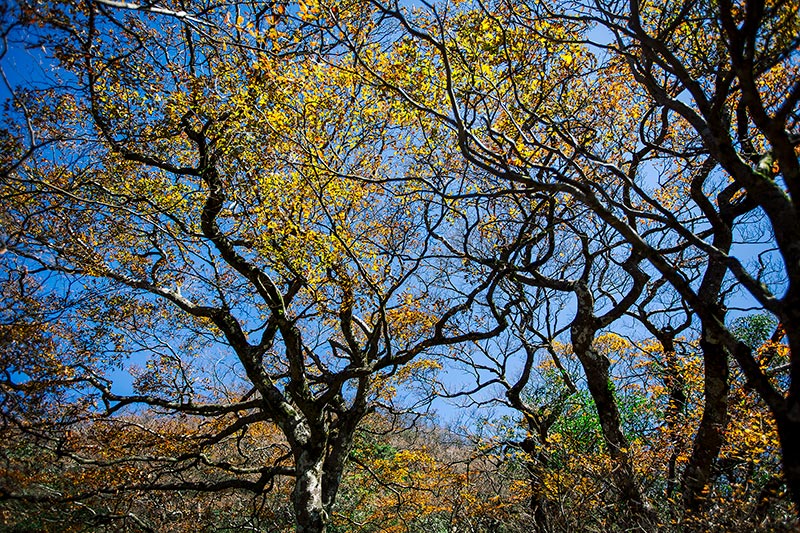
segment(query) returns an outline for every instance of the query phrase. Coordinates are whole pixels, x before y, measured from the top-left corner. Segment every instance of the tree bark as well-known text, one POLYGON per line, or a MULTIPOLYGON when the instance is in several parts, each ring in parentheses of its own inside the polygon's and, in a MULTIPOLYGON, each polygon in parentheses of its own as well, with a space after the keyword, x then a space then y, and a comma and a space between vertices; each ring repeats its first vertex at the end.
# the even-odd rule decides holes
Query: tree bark
POLYGON ((545 445, 537 443, 536 439, 529 437, 520 442, 520 447, 525 451, 528 456, 526 463, 530 482, 531 496, 529 502, 530 510, 534 519, 533 527, 536 533, 545 533, 549 530, 548 511, 548 502, 542 478, 548 466, 547 454, 545 450, 540 448, 545 445))
MULTIPOLYGON (((622 505, 627 508, 634 523, 642 525, 649 524, 653 518, 651 510, 646 504, 636 482, 629 454, 629 444, 621 428, 621 418, 610 382, 609 370, 610 364, 607 358, 592 348, 575 349, 575 351, 585 371, 588 387, 595 404, 604 439, 609 451, 612 465, 612 478, 618 491, 622 505)), ((620 517, 623 521, 626 517, 620 517)))
POLYGON ((781 443, 782 453, 783 473, 796 511, 800 516, 800 403, 797 398, 791 398, 787 400, 787 411, 775 415, 779 438, 781 443))
POLYGON ((689 517, 697 515, 704 508, 705 492, 712 475, 713 465, 719 454, 724 440, 724 433, 728 417, 729 367, 727 351, 719 344, 709 339, 708 333, 704 328, 700 342, 704 363, 704 405, 703 416, 694 441, 692 454, 682 477, 682 482, 684 509, 689 517))
POLYGON ((327 516, 323 503, 323 474, 324 446, 310 446, 299 450, 295 453, 296 469, 297 474, 294 489, 292 495, 292 501, 296 519, 296 533, 322 533, 326 532, 327 516))
POLYGON ((685 381, 677 364, 674 340, 674 333, 668 333, 660 332, 658 338, 663 347, 666 365, 665 385, 669 391, 668 403, 665 415, 665 420, 671 442, 672 450, 668 463, 666 494, 668 499, 672 499, 678 487, 677 478, 677 463, 683 440, 678 433, 679 417, 685 408, 686 402, 685 381))

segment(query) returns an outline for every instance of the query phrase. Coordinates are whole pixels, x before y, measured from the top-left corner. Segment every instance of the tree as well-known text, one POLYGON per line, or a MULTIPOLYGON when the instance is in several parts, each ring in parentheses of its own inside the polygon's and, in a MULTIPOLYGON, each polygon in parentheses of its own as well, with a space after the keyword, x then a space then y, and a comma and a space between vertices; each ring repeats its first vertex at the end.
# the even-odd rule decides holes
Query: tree
POLYGON ((349 37, 350 48, 369 80, 403 100, 428 128, 453 146, 494 194, 564 197, 583 204, 647 263, 651 277, 663 277, 685 301, 704 329, 707 409, 697 441, 696 468, 683 482, 688 508, 696 508, 720 439, 719 426, 725 422, 729 375, 728 356, 733 357, 769 407, 779 427, 786 479, 800 507, 797 443, 797 373, 793 371, 788 388, 775 387, 753 351, 726 327, 726 298, 738 290, 749 306, 773 313, 783 325, 796 355, 796 249, 794 188, 798 158, 797 12, 792 2, 698 3, 570 3, 468 2, 416 11, 404 10, 398 2, 373 2, 375 18, 384 28, 366 37, 363 32, 349 37), (396 65, 403 58, 425 73, 425 84, 397 74, 396 65), (759 260, 748 262, 741 244, 755 238, 760 243, 759 260), (375 61, 366 50, 377 41, 394 59, 375 61), (703 275, 694 276, 696 261, 705 262, 703 275))
MULTIPOLYGON (((528 384, 539 351, 549 352, 558 365, 553 346, 563 335, 568 336, 572 352, 580 361, 586 386, 597 408, 601 430, 613 467, 611 471, 620 504, 626 511, 619 514, 620 520, 629 516, 648 522, 654 518, 640 491, 628 451, 630 447, 621 427, 621 414, 615 398, 609 356, 595 349, 602 330, 611 327, 641 295, 649 278, 639 267, 640 259, 624 250, 623 244, 609 237, 607 229, 579 205, 549 198, 529 203, 512 198, 504 207, 501 198, 486 200, 492 211, 476 217, 493 246, 473 251, 465 246, 462 252, 467 260, 509 271, 509 278, 515 286, 506 288, 520 303, 515 310, 515 343, 492 350, 500 355, 486 354, 487 364, 469 360, 467 366, 484 366, 489 376, 478 388, 498 383, 512 408, 521 412, 532 435, 524 443, 533 461, 546 463, 546 454, 541 456, 537 448, 546 446, 548 429, 560 416, 564 401, 578 390, 567 376, 560 394, 550 399, 554 405, 527 405, 520 395, 528 384), (514 359, 521 359, 522 370, 517 378, 508 375, 514 359)), ((538 526, 544 531, 547 527, 543 515, 538 526)))
MULTIPOLYGON (((665 113, 685 122, 703 145, 699 155, 723 168, 731 183, 704 195, 705 178, 698 177, 692 183, 695 199, 712 229, 708 257, 737 280, 760 306, 776 315, 782 321, 793 354, 798 354, 797 289, 797 253, 800 237, 790 219, 797 217, 798 135, 798 101, 800 97, 796 57, 800 18, 792 2, 763 2, 682 4, 665 7, 652 18, 643 12, 638 2, 631 2, 627 12, 602 11, 597 18, 616 35, 617 52, 626 59, 633 75, 657 106, 665 113), (752 272, 730 253, 730 241, 738 218, 756 209, 764 214, 781 277, 777 284, 769 284, 763 266, 752 272), (691 53, 701 46, 708 46, 710 53, 702 58, 691 53), (686 89, 694 104, 681 102, 677 95, 686 89), (696 36, 685 49, 677 43, 686 35, 696 36), (716 210, 705 195, 718 199, 716 210), (676 15, 666 17, 671 7, 676 15)), ((795 451, 800 438, 797 361, 793 362, 790 385, 784 390, 773 386, 749 346, 726 330, 719 304, 709 306, 702 285, 694 295, 685 287, 681 291, 712 335, 725 337, 724 343, 770 408, 777 423, 784 453, 784 471, 796 504, 800 509, 800 458, 795 451)))
POLYGON ((305 31, 301 13, 292 22, 246 4, 194 6, 195 12, 91 2, 20 3, 14 15, 25 30, 24 43, 49 51, 55 78, 17 91, 6 136, 23 147, 26 124, 32 132, 27 152, 3 165, 1 193, 6 272, 33 286, 26 293, 43 311, 25 317, 26 310, 9 308, 3 326, 25 338, 10 338, 4 351, 3 420, 13 438, 36 435, 36 445, 89 477, 17 487, 11 478, 3 481, 2 498, 23 501, 80 501, 125 491, 266 492, 283 476, 294 478, 291 498, 298 531, 325 531, 360 421, 386 400, 392 376, 406 365, 407 376, 430 367, 417 363, 421 354, 435 355, 437 347, 493 335, 504 327, 503 310, 491 295, 499 277, 490 272, 467 286, 459 263, 440 251, 427 233, 416 204, 402 196, 402 186, 344 179, 340 176, 396 177, 404 172, 403 139, 394 135, 382 97, 342 70, 333 73, 311 55, 280 48, 287 37, 305 31), (47 368, 35 373, 25 361, 37 347, 20 327, 26 321, 43 330, 50 326, 53 312, 70 330, 44 336, 60 378, 47 368), (135 417, 182 417, 187 431, 135 421, 135 417), (17 408, 29 400, 35 390, 46 408, 34 416, 17 408), (281 433, 260 447, 258 435, 270 426, 281 433), (223 449, 242 444, 234 460, 223 449))

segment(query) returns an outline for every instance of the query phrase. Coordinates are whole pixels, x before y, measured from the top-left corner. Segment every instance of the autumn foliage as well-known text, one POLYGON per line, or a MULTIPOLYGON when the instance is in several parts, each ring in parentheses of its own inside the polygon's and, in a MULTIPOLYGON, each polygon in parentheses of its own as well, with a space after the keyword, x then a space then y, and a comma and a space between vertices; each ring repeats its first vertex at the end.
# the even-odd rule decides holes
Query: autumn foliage
POLYGON ((320 532, 791 531, 800 515, 800 214, 800 21, 796 1, 527 2, 454 0, 431 4, 395 1, 151 2, 24 0, 0 7, 2 107, 0 127, 0 527, 10 531, 277 531, 320 532))

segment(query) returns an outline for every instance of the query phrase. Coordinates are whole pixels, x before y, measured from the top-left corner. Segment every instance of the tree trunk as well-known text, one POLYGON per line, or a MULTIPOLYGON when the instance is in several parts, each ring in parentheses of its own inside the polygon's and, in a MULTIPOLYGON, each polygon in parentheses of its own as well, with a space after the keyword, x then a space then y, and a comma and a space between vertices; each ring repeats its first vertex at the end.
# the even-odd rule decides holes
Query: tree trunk
POLYGON ((314 448, 301 450, 295 454, 296 470, 297 474, 292 499, 296 521, 296 533, 322 533, 326 532, 327 518, 323 503, 323 474, 324 446, 322 449, 314 448))
POLYGON ((668 499, 672 499, 678 487, 677 478, 677 462, 683 444, 683 440, 678 431, 679 418, 685 409, 686 401, 685 382, 677 363, 673 336, 669 334, 662 334, 659 338, 663 348, 666 362, 666 373, 664 383, 669 391, 668 402, 665 414, 665 420, 672 448, 668 464, 666 495, 668 499))
POLYGON ((782 450, 783 473, 797 514, 800 515, 800 400, 790 397, 787 401, 787 409, 784 413, 776 414, 775 417, 782 450))
POLYGON ((547 455, 545 451, 539 448, 545 444, 538 444, 534 438, 529 437, 520 442, 520 447, 525 451, 528 456, 526 463, 530 482, 531 496, 529 502, 530 510, 534 519, 534 531, 537 533, 544 533, 549 530, 548 526, 547 499, 544 486, 542 480, 543 475, 546 471, 547 467, 547 455))
POLYGON ((621 419, 610 381, 608 359, 592 348, 580 350, 576 349, 576 353, 585 371, 588 387, 596 407, 605 442, 608 447, 613 469, 612 476, 622 502, 629 510, 635 522, 648 524, 652 517, 650 510, 646 504, 636 483, 628 452, 629 444, 621 429, 621 419))
POLYGON ((704 369, 704 406, 703 415, 694 442, 692 454, 682 477, 682 482, 684 509, 688 516, 695 516, 703 510, 706 490, 711 478, 713 465, 721 449, 728 416, 729 373, 728 354, 720 344, 709 340, 707 332, 704 328, 699 345, 703 351, 704 369))

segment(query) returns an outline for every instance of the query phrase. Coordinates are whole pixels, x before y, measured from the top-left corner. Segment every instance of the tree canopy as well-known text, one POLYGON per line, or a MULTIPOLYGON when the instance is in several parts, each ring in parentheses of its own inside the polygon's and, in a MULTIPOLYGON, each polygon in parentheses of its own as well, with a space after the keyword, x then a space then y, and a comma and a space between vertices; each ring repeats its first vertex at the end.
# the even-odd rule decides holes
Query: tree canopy
POLYGON ((6 96, 0 127, 0 238, 2 242, 2 329, 0 517, 15 530, 180 530, 246 528, 262 531, 402 531, 741 530, 791 528, 800 513, 800 219, 796 200, 800 192, 800 17, 797 2, 527 2, 454 0, 435 4, 372 0, 340 2, 85 2, 20 2, 0 8, 2 77, 6 96), (470 410, 460 429, 447 429, 431 412, 446 401, 470 410))

